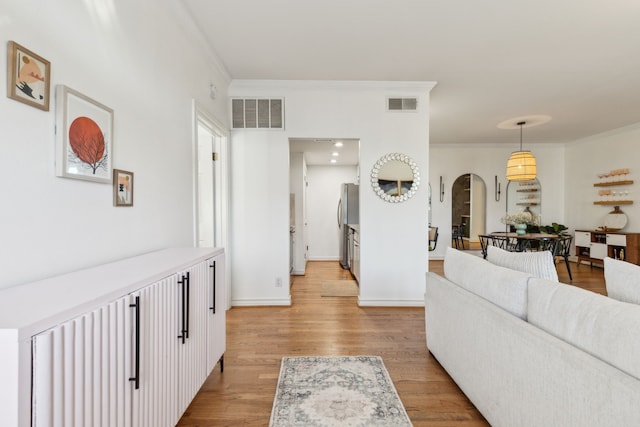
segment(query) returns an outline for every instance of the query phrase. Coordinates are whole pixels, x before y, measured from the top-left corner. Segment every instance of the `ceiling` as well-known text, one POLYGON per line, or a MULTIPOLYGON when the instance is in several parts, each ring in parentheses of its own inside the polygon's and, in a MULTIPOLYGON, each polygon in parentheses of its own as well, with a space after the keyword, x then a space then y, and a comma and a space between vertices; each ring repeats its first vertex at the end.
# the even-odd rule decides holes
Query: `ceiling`
POLYGON ((430 140, 432 144, 504 143, 517 147, 520 131, 497 128, 499 124, 528 116, 550 116, 552 120, 524 131, 524 143, 563 143, 640 122, 640 0, 540 0, 533 2, 514 0, 332 0, 312 1, 290 0, 178 0, 183 3, 233 79, 431 81, 438 82, 431 93, 430 140))
POLYGON ((321 165, 351 166, 359 164, 359 140, 348 139, 310 138, 293 138, 289 140, 291 153, 305 153, 306 164, 314 166, 321 165), (340 142, 340 146, 335 145, 340 142))

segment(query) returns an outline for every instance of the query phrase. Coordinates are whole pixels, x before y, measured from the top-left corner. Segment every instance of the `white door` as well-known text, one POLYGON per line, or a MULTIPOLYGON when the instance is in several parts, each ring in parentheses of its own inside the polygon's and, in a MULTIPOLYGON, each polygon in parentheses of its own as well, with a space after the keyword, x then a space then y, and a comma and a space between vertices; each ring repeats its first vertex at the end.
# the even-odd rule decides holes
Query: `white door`
MULTIPOLYGON (((193 105, 194 129, 194 180, 195 184, 194 193, 195 202, 194 211, 194 247, 223 247, 228 254, 229 248, 228 226, 229 222, 229 133, 227 129, 195 101, 193 105)), ((227 274, 224 285, 226 298, 225 306, 229 306, 231 293, 229 287, 231 275, 227 274)), ((229 271, 229 260, 227 256, 225 270, 229 271)))
POLYGON ((215 218, 216 214, 215 205, 215 194, 216 190, 215 179, 215 163, 213 156, 216 151, 217 137, 209 126, 203 121, 199 119, 197 131, 197 192, 197 214, 198 222, 197 247, 214 247, 215 243, 215 218))
POLYGON ((228 142, 227 131, 215 120, 195 103, 194 112, 195 160, 194 164, 196 176, 195 183, 195 197, 196 201, 195 212, 195 247, 226 247, 227 243, 226 233, 227 227, 228 195, 228 181, 226 177, 228 172, 227 146, 228 142))

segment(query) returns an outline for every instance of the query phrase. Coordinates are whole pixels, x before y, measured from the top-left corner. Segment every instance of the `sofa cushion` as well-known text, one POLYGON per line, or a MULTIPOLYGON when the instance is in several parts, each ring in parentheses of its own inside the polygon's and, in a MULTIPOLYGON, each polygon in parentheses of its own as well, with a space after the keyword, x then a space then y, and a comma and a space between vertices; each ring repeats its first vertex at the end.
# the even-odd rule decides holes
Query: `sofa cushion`
POLYGON ((527 252, 513 252, 507 251, 495 246, 488 246, 487 251, 487 260, 492 263, 500 266, 523 272, 528 273, 536 277, 542 278, 553 281, 558 282, 558 277, 553 255, 549 251, 527 252))
POLYGON ((640 267, 630 263, 606 257, 604 260, 604 271, 607 293, 609 297, 621 301, 636 304, 640 304, 640 267))
POLYGON ((611 299, 599 294, 572 286, 535 278, 529 280, 528 293, 528 321, 535 326, 614 366, 640 380, 640 307, 611 299))
POLYGON ((479 257, 448 247, 445 255, 444 268, 445 277, 452 282, 465 289, 487 300, 520 318, 526 320, 527 316, 527 281, 531 275, 525 273, 495 265, 479 257))

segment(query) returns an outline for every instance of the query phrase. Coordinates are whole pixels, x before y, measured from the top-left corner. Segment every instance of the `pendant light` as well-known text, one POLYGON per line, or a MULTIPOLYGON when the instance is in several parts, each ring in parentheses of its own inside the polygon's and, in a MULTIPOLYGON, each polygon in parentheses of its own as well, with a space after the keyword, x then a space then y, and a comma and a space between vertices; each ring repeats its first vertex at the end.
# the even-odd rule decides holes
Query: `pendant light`
POLYGON ((510 181, 521 181, 532 180, 536 178, 536 160, 530 151, 522 151, 522 133, 523 125, 527 123, 524 120, 516 124, 520 126, 520 151, 516 151, 512 153, 507 163, 506 178, 510 181))

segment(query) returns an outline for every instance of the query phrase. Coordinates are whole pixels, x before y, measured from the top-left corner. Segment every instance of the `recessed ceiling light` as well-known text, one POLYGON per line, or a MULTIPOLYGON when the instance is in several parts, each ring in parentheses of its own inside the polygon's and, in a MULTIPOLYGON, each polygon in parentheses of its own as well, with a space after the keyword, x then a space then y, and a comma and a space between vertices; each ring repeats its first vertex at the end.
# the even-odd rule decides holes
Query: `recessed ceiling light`
POLYGON ((339 141, 338 141, 334 143, 334 146, 337 147, 342 147, 343 145, 343 143, 339 141))
POLYGON ((336 163, 337 162, 336 159, 332 159, 331 158, 330 163, 336 163))
POLYGON ((333 152, 332 155, 334 157, 336 157, 340 155, 338 152, 333 152))

